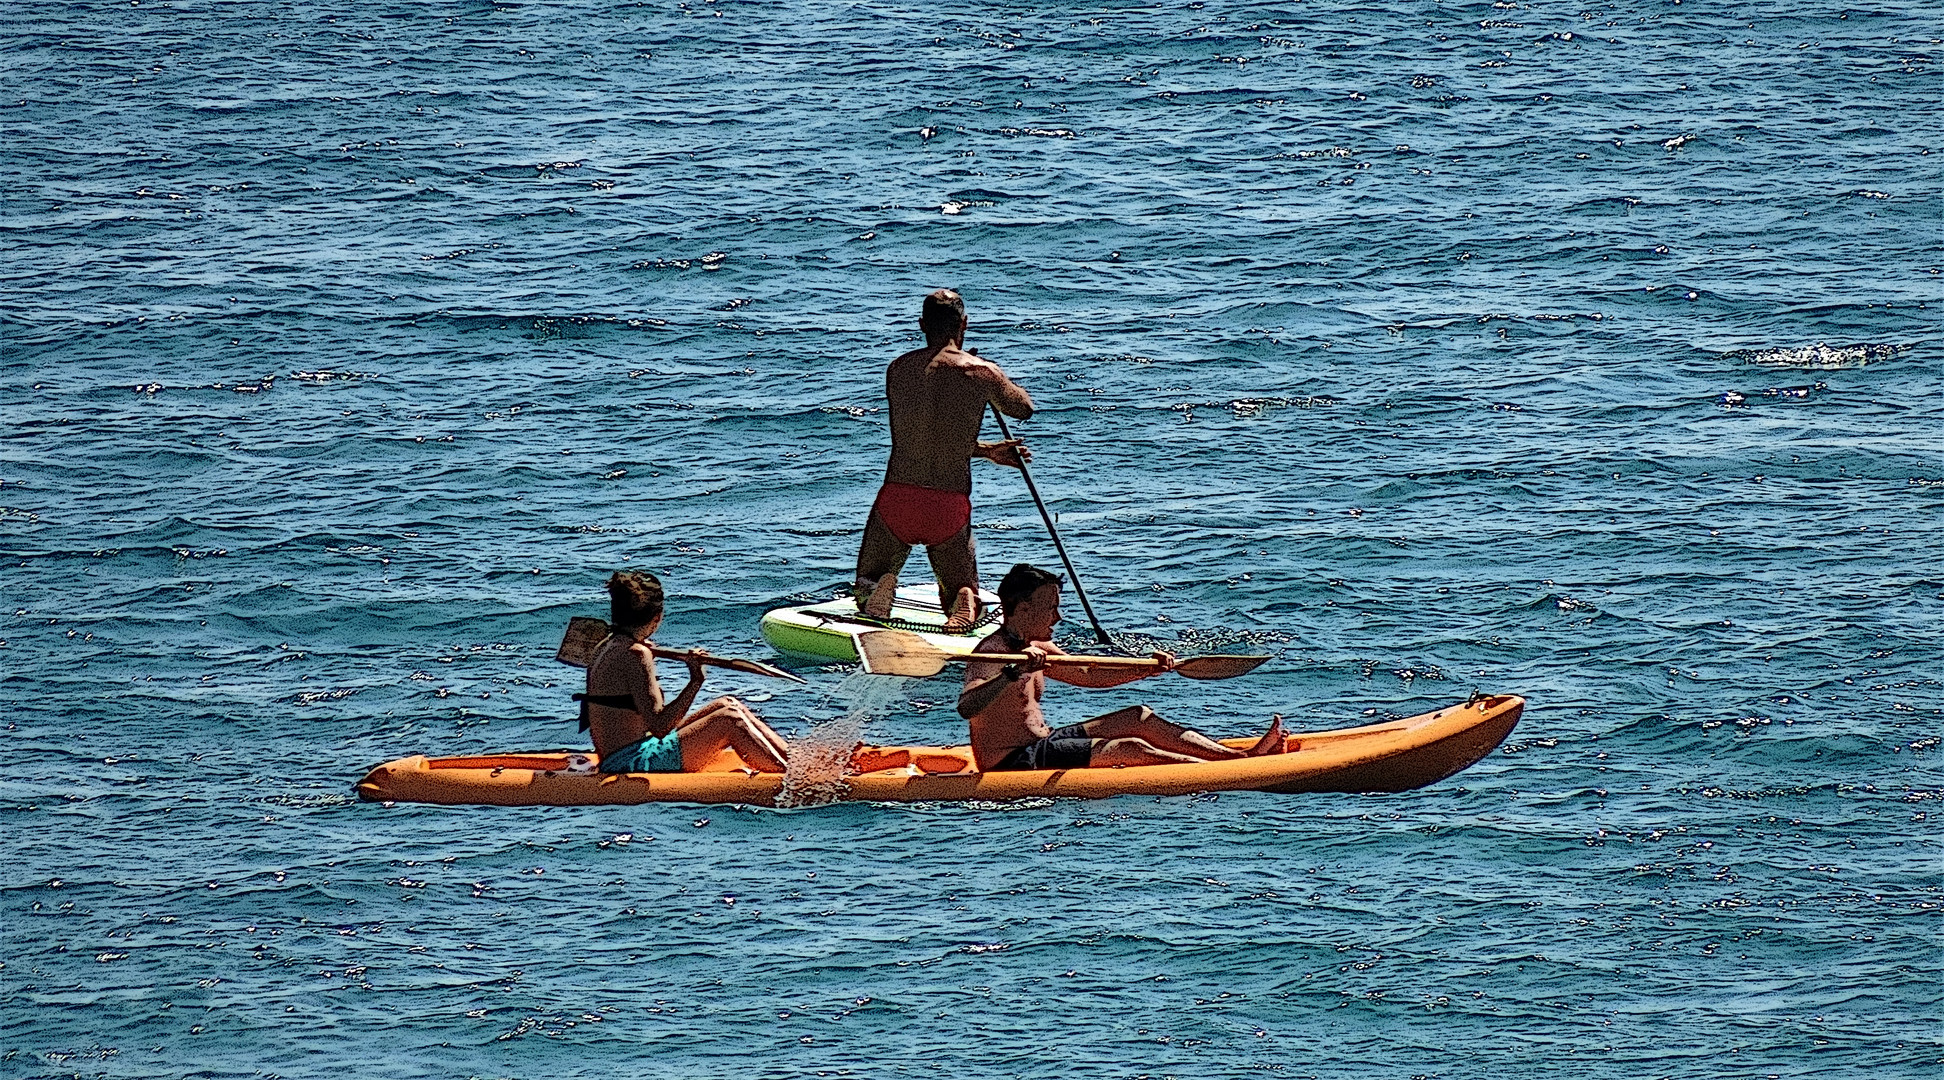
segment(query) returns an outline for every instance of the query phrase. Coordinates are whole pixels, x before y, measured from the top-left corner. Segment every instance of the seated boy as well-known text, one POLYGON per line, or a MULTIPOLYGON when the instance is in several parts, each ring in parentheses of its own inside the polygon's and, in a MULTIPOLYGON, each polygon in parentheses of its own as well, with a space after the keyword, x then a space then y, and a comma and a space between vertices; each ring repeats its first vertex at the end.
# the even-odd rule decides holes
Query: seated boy
POLYGON ((1065 653, 1050 640, 1059 616, 1060 580, 1055 574, 1021 563, 1008 573, 997 589, 1004 617, 999 628, 976 647, 974 652, 1023 653, 1030 659, 1020 664, 968 663, 957 711, 969 721, 971 748, 981 771, 1032 770, 1127 766, 1225 760, 1283 752, 1285 739, 1279 716, 1255 745, 1241 751, 1164 720, 1143 704, 1051 731, 1039 707, 1047 676, 1073 685, 1103 689, 1173 669, 1174 657, 1162 651, 1152 655, 1161 663, 1157 670, 1047 666, 1046 657, 1065 653))
POLYGON ((698 771, 710 763, 724 746, 732 748, 754 772, 784 773, 788 749, 786 741, 733 696, 718 697, 690 713, 705 676, 698 649, 688 658, 689 682, 673 700, 665 700, 657 678, 650 638, 662 621, 665 600, 661 583, 652 574, 616 572, 609 580, 612 634, 588 664, 582 716, 583 726, 590 730, 602 773, 698 771))

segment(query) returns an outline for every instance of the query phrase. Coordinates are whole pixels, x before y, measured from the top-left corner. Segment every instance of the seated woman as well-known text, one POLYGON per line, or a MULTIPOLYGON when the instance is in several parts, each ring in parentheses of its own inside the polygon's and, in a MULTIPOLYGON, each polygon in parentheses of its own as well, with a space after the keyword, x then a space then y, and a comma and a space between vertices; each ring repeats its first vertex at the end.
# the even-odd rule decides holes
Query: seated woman
POLYGON ((650 638, 662 621, 665 600, 661 583, 652 574, 617 572, 609 579, 612 635, 597 651, 587 668, 586 694, 575 696, 582 700, 582 728, 590 730, 602 773, 700 771, 726 746, 733 749, 754 772, 784 773, 788 749, 786 741, 733 696, 718 697, 690 713, 704 679, 701 650, 693 650, 688 660, 689 682, 673 700, 665 700, 657 678, 650 638))

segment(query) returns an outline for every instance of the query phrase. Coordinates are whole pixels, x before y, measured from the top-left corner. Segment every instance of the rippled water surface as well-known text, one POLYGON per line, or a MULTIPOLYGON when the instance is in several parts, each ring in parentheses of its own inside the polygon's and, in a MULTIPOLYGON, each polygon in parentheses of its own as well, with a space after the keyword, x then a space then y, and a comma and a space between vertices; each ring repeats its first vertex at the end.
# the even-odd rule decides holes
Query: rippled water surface
MULTIPOLYGON (((816 3, 328 5, 23 2, 0 17, 7 67, 0 466, 0 748, 0 1073, 10 1076, 372 1076, 1673 1077, 1935 1076, 1940 1068, 1944 625, 1939 24, 1927 6, 1175 3, 962 9, 816 3), (408 754, 573 746, 571 672, 550 659, 567 616, 598 613, 607 570, 652 567, 670 584, 668 642, 763 655, 757 616, 845 579, 885 451, 881 365, 914 342, 918 297, 940 284, 965 292, 975 345, 1032 389, 1039 478, 1103 620, 1134 641, 1271 648, 1279 658, 1245 680, 1054 692, 1064 720, 1136 700, 1222 736, 1258 730, 1272 711, 1307 729, 1426 710, 1481 690, 1526 694, 1531 707, 1503 750, 1449 781, 1406 796, 1244 795, 1055 804, 520 810, 359 805, 349 787, 371 764, 408 754)), ((1054 557, 1018 478, 981 466, 975 521, 986 568, 1054 557)), ((712 675, 794 733, 875 693, 831 668, 800 689, 712 675)), ((902 687, 864 726, 882 741, 957 741, 949 682, 902 687)))

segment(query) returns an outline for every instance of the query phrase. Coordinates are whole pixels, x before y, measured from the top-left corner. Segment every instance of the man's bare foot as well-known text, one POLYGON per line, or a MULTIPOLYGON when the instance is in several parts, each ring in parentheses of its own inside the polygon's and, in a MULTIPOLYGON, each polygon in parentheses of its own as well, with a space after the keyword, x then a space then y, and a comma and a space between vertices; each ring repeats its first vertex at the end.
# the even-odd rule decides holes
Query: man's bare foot
POLYGON ((961 587, 956 594, 942 629, 947 633, 964 633, 970 631, 977 621, 979 614, 979 602, 975 590, 970 587, 961 587))
POLYGON ((867 616, 879 619, 887 618, 890 614, 895 600, 898 581, 896 573, 888 573, 880 578, 868 597, 860 607, 861 612, 867 616))
POLYGON ((1283 753, 1287 739, 1283 728, 1281 714, 1274 714, 1270 727, 1256 744, 1243 754, 1249 757, 1283 753))

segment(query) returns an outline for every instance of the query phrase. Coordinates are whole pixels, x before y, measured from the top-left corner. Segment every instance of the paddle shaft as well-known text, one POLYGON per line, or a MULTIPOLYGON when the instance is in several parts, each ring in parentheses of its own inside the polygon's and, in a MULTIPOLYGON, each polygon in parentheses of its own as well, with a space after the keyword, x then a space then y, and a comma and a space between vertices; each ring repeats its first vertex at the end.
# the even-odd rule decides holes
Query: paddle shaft
MULTIPOLYGON (((739 658, 704 655, 696 658, 702 664, 747 673, 787 679, 799 682, 807 681, 792 673, 758 661, 739 658)), ((651 652, 658 658, 687 662, 693 655, 690 651, 651 645, 651 652)))
MULTIPOLYGON (((938 674, 950 662, 977 662, 1016 663, 1026 660, 1025 654, 972 653, 955 655, 934 646, 916 634, 887 630, 860 633, 855 640, 866 673, 921 678, 938 674)), ((1172 670, 1184 677, 1201 680, 1221 680, 1246 674, 1270 659, 1266 656, 1199 656, 1178 660, 1172 670)), ((1125 670, 1135 669, 1158 675, 1162 663, 1152 658, 1062 654, 1047 656, 1047 663, 1080 668, 1103 667, 1125 670)))
MULTIPOLYGON (((581 668, 589 666, 594 654, 611 636, 611 629, 605 621, 596 618, 576 616, 571 619, 555 658, 559 662, 581 668)), ((703 664, 741 672, 801 682, 807 681, 792 672, 758 661, 742 658, 707 655, 698 658, 703 664)), ((689 651, 651 645, 651 651, 656 657, 686 662, 690 655, 689 651)))
MULTIPOLYGON (((671 648, 660 646, 651 646, 650 650, 656 658, 678 661, 686 663, 693 654, 688 650, 671 648)), ((736 669, 739 663, 738 658, 705 655, 696 659, 704 665, 736 669)))
MULTIPOLYGON (((1100 644, 1117 647, 1100 623, 1094 612, 1059 536, 1052 517, 1036 486, 1023 456, 1021 456, 1018 467, 1029 493, 1040 513, 1076 594, 1100 644)), ((1010 441, 1013 437, 1004 415, 995 402, 991 409, 1003 438, 1010 441)), ((1152 664, 1152 659, 1140 662, 1152 664)))
MULTIPOLYGON (((1101 666, 1125 668, 1142 668, 1159 670, 1161 662, 1151 657, 1117 657, 1086 655, 1055 654, 1044 657, 1048 666, 1101 666)), ((1030 657, 1025 654, 993 653, 946 654, 940 649, 940 660, 947 663, 1019 663, 1028 661, 1030 657)))

